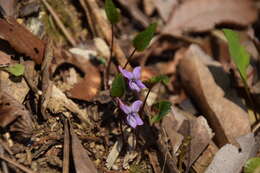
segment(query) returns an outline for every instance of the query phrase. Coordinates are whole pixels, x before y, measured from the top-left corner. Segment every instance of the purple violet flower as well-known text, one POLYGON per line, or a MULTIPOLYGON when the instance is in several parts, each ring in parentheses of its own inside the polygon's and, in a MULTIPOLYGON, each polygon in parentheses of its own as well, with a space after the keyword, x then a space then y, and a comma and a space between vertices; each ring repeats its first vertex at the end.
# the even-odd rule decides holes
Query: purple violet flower
POLYGON ((127 78, 129 82, 129 86, 131 89, 136 91, 138 92, 142 91, 140 90, 147 87, 142 83, 143 82, 139 79, 141 78, 141 67, 139 66, 134 68, 133 71, 134 72, 129 72, 129 71, 122 69, 119 65, 119 69, 123 76, 127 78))
POLYGON ((141 106, 143 102, 139 100, 136 101, 130 106, 125 105, 120 99, 118 99, 120 108, 127 116, 126 121, 127 119, 127 123, 133 128, 136 128, 136 126, 141 125, 143 125, 143 122, 138 113, 141 106))

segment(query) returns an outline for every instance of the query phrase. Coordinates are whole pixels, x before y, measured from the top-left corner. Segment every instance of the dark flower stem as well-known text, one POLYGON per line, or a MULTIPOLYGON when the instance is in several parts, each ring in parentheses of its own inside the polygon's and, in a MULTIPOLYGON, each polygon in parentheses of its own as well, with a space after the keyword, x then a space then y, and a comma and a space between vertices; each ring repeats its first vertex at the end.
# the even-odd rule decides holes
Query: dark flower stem
POLYGON ((152 88, 149 88, 148 92, 147 93, 143 102, 143 104, 140 110, 141 113, 143 110, 147 100, 152 88))
POLYGON ((129 62, 133 56, 136 51, 136 48, 135 48, 127 59, 127 61, 123 68, 124 70, 126 68, 129 63, 129 62))
POLYGON ((113 51, 114 35, 114 26, 115 25, 111 24, 111 41, 110 52, 110 56, 108 62, 107 69, 106 67, 105 80, 106 80, 105 85, 105 89, 108 89, 109 87, 108 83, 109 81, 109 76, 110 70, 112 59, 113 51))

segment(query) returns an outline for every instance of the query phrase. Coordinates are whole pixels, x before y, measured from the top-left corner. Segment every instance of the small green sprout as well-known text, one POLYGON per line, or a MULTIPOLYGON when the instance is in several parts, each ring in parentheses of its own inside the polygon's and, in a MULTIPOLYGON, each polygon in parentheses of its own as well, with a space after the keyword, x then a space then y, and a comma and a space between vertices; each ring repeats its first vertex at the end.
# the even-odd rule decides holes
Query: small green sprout
POLYGON ((25 68, 23 64, 16 64, 12 65, 8 67, 5 68, 8 72, 17 77, 23 75, 25 70, 25 68))

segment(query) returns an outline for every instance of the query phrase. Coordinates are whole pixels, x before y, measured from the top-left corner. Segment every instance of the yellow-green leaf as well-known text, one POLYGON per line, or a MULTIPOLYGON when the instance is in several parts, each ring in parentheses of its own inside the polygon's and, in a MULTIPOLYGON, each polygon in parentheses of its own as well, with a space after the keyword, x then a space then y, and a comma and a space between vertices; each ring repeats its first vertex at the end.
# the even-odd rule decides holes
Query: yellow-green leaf
POLYGON ((244 167, 244 173, 260 173, 260 159, 259 157, 256 157, 249 159, 246 163, 244 167))
POLYGON ((10 66, 5 69, 10 73, 15 76, 20 76, 24 74, 24 72, 25 68, 23 64, 17 64, 10 66))
POLYGON ((243 80, 246 81, 247 79, 247 75, 246 71, 249 64, 250 56, 249 54, 244 47, 240 43, 239 34, 234 31, 230 29, 223 29, 224 34, 228 41, 229 51, 230 54, 233 60, 236 65, 243 80))

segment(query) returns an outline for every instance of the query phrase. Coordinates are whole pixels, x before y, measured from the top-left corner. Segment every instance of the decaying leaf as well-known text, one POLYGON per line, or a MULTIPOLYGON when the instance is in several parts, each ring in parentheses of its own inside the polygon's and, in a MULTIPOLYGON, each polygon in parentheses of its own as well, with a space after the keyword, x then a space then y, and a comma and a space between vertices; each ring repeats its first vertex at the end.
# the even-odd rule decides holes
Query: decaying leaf
POLYGON ((213 136, 212 130, 210 128, 208 124, 206 119, 202 116, 199 116, 199 117, 191 121, 191 135, 190 154, 190 163, 188 164, 192 165, 195 161, 210 143, 213 136))
POLYGON ((219 146, 223 146, 224 144, 229 143, 237 144, 235 138, 246 134, 250 132, 250 125, 247 114, 240 106, 228 99, 224 97, 224 92, 217 84, 207 66, 202 63, 200 56, 207 56, 196 46, 192 45, 187 51, 184 58, 180 61, 180 73, 183 85, 187 90, 190 95, 195 99, 197 104, 201 109, 208 120, 211 126, 215 133, 216 141, 219 146))
POLYGON ((212 1, 204 0, 190 0, 186 1, 177 8, 170 20, 163 30, 163 32, 175 35, 180 35, 186 32, 200 32, 207 31, 214 28, 216 24, 221 24, 225 23, 238 25, 242 26, 246 26, 250 24, 255 21, 257 17, 257 13, 256 8, 254 8, 251 0, 210 0, 212 1))
POLYGON ((168 21, 169 18, 173 10, 174 9, 175 9, 179 2, 179 0, 155 0, 155 5, 159 13, 159 14, 165 22, 168 21))
POLYGON ((111 168, 118 157, 123 147, 123 142, 120 138, 114 145, 112 148, 112 149, 109 154, 106 161, 106 165, 108 169, 112 169, 111 168))
POLYGON ((8 65, 11 61, 11 59, 10 55, 8 55, 5 53, 1 51, 0 52, 0 67, 3 66, 8 65))
POLYGON ((71 140, 71 144, 73 159, 75 167, 77 173, 98 173, 98 172, 94 165, 90 159, 86 151, 82 145, 81 142, 73 130, 73 129, 70 125, 71 140))
POLYGON ((15 17, 15 16, 17 12, 16 10, 17 10, 16 8, 17 4, 17 0, 7 0, 9 1, 4 0, 0 0, 0 6, 4 9, 6 17, 7 16, 11 16, 15 17))
POLYGON ((50 97, 49 102, 48 102, 46 107, 51 111, 54 113, 63 113, 67 111, 68 110, 74 113, 77 113, 79 118, 80 119, 84 122, 89 124, 90 122, 87 113, 86 114, 83 110, 79 109, 78 105, 68 98, 66 96, 63 92, 54 85, 52 85, 50 97))
POLYGON ((25 80, 23 79, 21 79, 21 81, 16 82, 9 79, 10 76, 9 73, 8 73, 4 71, 0 71, 0 91, 3 91, 15 98, 18 102, 22 104, 24 100, 30 89, 25 80))
POLYGON ((22 104, 18 102, 15 98, 8 94, 3 91, 1 91, 0 96, 0 127, 4 128, 16 120, 20 117, 20 120, 16 122, 16 123, 12 125, 11 130, 19 132, 23 134, 30 135, 33 129, 33 123, 31 117, 31 115, 22 104))
POLYGON ((0 19, 0 37, 5 40, 8 41, 11 46, 18 52, 26 55, 33 59, 37 64, 41 64, 44 52, 44 50, 45 46, 43 42, 26 29, 25 27, 18 23, 16 21, 13 17, 6 17, 6 20, 2 19, 0 19))

